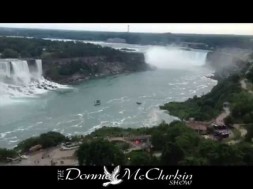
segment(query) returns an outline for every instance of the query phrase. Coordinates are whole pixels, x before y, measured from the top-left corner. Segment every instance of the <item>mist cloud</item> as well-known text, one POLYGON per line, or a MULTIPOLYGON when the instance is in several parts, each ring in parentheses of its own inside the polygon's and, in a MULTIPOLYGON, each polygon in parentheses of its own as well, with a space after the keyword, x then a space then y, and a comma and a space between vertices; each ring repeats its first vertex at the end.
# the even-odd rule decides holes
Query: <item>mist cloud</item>
POLYGON ((155 67, 163 69, 186 69, 198 66, 202 66, 205 65, 207 53, 207 51, 199 51, 191 50, 193 51, 184 50, 174 47, 152 47, 145 52, 145 59, 147 63, 155 67))

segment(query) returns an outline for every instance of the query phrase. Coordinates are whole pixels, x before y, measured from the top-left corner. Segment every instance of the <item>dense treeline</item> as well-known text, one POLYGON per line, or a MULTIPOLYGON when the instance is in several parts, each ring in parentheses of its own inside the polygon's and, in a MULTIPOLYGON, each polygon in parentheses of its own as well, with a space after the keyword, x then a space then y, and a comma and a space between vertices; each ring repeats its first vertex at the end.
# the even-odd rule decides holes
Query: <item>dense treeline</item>
POLYGON ((203 43, 207 44, 212 47, 231 47, 235 46, 237 47, 252 48, 252 36, 221 35, 214 35, 184 34, 180 34, 164 33, 160 34, 150 33, 138 33, 116 32, 105 32, 83 31, 77 31, 55 30, 50 30, 28 29, 18 29, 4 28, 0 28, 0 35, 5 36, 22 36, 40 38, 57 38, 66 39, 87 40, 102 41, 106 41, 111 38, 119 38, 124 39, 127 43, 138 44, 164 44, 182 42, 192 42, 203 43))
POLYGON ((161 109, 168 110, 170 114, 178 117, 182 119, 196 118, 194 119, 197 120, 202 121, 206 120, 210 120, 215 117, 222 111, 223 103, 226 102, 230 102, 237 98, 235 94, 239 94, 240 90, 239 75, 233 75, 228 78, 220 81, 219 81, 217 85, 212 89, 210 93, 207 94, 200 97, 194 96, 195 97, 189 99, 184 102, 171 102, 166 104, 162 106, 160 106, 161 109))
MULTIPOLYGON (((58 132, 49 131, 51 132, 44 133, 39 136, 26 139, 22 141, 13 149, 6 149, 0 148, 0 162, 6 162, 10 159, 7 158, 15 158, 19 156, 20 154, 24 153, 29 152, 30 148, 36 146, 36 145, 40 145, 43 148, 47 148, 59 145, 60 143, 71 140, 58 132)), ((72 139, 74 142, 78 136, 77 136, 72 139)))
POLYGON ((75 42, 70 41, 66 42, 60 41, 52 41, 40 39, 15 38, 0 37, 0 48, 1 58, 40 58, 44 59, 57 58, 67 58, 78 57, 91 56, 89 57, 96 56, 113 56, 111 57, 119 56, 127 53, 107 47, 102 47, 102 46, 89 43, 75 42))
POLYGON ((231 109, 232 109, 232 113, 231 115, 233 122, 249 124, 247 123, 253 123, 253 95, 247 92, 243 91, 242 92, 236 95, 233 102, 231 109))
POLYGON ((253 134, 253 98, 252 94, 248 92, 242 91, 242 92, 236 95, 231 107, 231 115, 228 117, 226 119, 227 124, 243 124, 247 131, 247 133, 245 137, 245 140, 248 142, 252 142, 253 134))
POLYGON ((169 125, 163 123, 157 128, 156 133, 152 135, 152 143, 155 149, 162 151, 160 162, 163 165, 244 165, 253 164, 253 148, 250 143, 243 142, 236 145, 229 145, 215 141, 205 139, 201 137, 195 132, 191 129, 187 128, 183 122, 173 122, 169 125))
POLYGON ((8 160, 8 158, 15 158, 17 156, 17 152, 14 150, 10 149, 6 149, 0 148, 0 162, 7 162, 8 160))
MULTIPOLYGON (((176 121, 169 124, 164 122, 157 126, 150 128, 130 129, 105 127, 97 130, 91 134, 85 137, 79 137, 77 138, 83 142, 75 154, 76 155, 80 165, 253 165, 253 157, 252 134, 253 130, 251 129, 251 136, 246 136, 244 140, 234 145, 229 145, 221 142, 205 139, 189 128, 182 122, 176 121), (151 150, 142 150, 126 152, 125 150, 116 143, 107 141, 105 138, 113 136, 121 136, 144 135, 146 134, 151 135, 151 142, 152 146, 151 150), (158 153, 159 155, 154 155, 158 153)), ((58 145, 59 144, 70 140, 59 133, 53 132, 48 132, 39 136, 24 140, 13 150, 0 149, 0 161, 5 162, 9 158, 13 158, 17 156, 17 151, 28 152, 30 148, 35 145, 40 144, 45 148, 58 145)))
POLYGON ((20 151, 23 152, 28 152, 30 148, 36 145, 40 145, 43 147, 41 148, 46 148, 56 146, 61 143, 68 140, 65 136, 57 132, 49 131, 51 132, 41 134, 40 136, 36 137, 32 137, 25 140, 19 143, 15 149, 20 151))
MULTIPOLYGON (((246 75, 246 77, 249 81, 253 83, 253 66, 251 66, 247 72, 246 75)), ((253 52, 252 55, 253 56, 253 52)), ((253 57, 251 58, 253 59, 253 57)))
MULTIPOLYGON (((205 139, 189 128, 182 122, 175 121, 170 124, 162 123, 159 126, 151 128, 145 128, 139 129, 138 134, 151 134, 151 142, 153 146, 152 151, 133 151, 129 153, 122 154, 121 149, 109 142, 101 139, 109 134, 111 136, 127 136, 131 130, 119 128, 102 128, 102 131, 98 130, 93 133, 92 136, 97 136, 97 138, 93 140, 92 138, 83 143, 77 152, 78 159, 80 164, 95 165, 115 165, 119 164, 124 165, 253 165, 253 148, 250 142, 244 141, 235 145, 229 145, 219 142, 205 139), (161 152, 161 156, 159 157, 153 155, 158 152, 161 152), (107 154, 104 159, 100 158, 107 154)), ((133 133, 134 135, 138 133, 133 133)))
POLYGON ((78 159, 80 165, 114 165, 123 164, 125 160, 125 158, 123 153, 119 148, 108 141, 100 139, 95 139, 94 141, 83 143, 76 152, 78 159))
POLYGON ((253 135, 253 99, 252 90, 251 86, 252 86, 253 79, 252 74, 253 76, 253 70, 251 65, 249 64, 247 69, 246 69, 242 72, 246 73, 241 76, 244 81, 245 77, 248 79, 248 82, 245 82, 246 86, 247 89, 243 89, 239 92, 241 93, 236 94, 231 102, 231 114, 224 120, 229 124, 243 124, 246 129, 247 129, 247 133, 245 137, 245 140, 249 142, 252 141, 253 135))

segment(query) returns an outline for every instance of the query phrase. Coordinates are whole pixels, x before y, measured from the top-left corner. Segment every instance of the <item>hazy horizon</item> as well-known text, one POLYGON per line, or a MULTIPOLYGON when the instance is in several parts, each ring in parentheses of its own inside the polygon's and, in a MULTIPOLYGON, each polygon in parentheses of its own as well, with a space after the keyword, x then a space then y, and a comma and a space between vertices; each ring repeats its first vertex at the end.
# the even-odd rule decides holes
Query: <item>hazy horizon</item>
POLYGON ((205 23, 193 24, 165 24, 167 23, 161 24, 151 24, 153 23, 148 24, 126 23, 119 24, 103 23, 100 24, 96 23, 92 24, 78 23, 79 24, 73 23, 67 23, 63 24, 55 23, 39 23, 33 24, 35 23, 30 24, 26 23, 12 23, 6 24, 0 23, 0 27, 5 28, 12 28, 35 29, 48 29, 57 30, 80 31, 86 31, 109 32, 128 32, 128 24, 129 26, 129 31, 135 33, 167 33, 190 34, 200 34, 235 35, 253 35, 253 23, 247 24, 242 23, 242 24, 237 23, 231 24, 209 24, 205 23))

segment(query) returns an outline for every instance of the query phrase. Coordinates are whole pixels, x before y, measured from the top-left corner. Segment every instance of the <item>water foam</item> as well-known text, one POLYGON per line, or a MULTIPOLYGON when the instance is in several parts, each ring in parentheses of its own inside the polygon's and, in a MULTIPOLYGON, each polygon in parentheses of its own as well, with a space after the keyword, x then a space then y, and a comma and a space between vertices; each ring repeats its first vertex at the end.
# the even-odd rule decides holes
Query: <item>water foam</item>
POLYGON ((31 61, 28 65, 28 61, 24 60, 14 59, 0 59, 0 95, 1 99, 0 105, 6 105, 12 103, 14 98, 16 102, 23 102, 22 98, 35 98, 42 94, 47 92, 51 90, 60 89, 66 89, 70 87, 64 86, 47 80, 43 77, 42 60, 37 60, 31 61))
POLYGON ((206 57, 208 52, 203 50, 199 51, 195 50, 194 51, 188 50, 184 50, 179 48, 171 47, 152 47, 145 52, 145 58, 146 62, 158 68, 167 69, 182 69, 191 68, 197 66, 201 66, 205 65, 206 61, 206 57))

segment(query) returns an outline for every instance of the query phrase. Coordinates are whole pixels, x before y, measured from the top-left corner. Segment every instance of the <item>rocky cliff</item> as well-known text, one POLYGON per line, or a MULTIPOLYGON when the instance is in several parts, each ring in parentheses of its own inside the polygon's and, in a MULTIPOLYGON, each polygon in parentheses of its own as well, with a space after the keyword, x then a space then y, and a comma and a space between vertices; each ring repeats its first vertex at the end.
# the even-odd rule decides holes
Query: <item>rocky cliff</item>
POLYGON ((46 59, 42 60, 43 64, 43 72, 45 78, 62 84, 70 84, 78 83, 82 81, 91 79, 96 78, 124 73, 134 72, 139 71, 143 71, 149 69, 149 65, 145 63, 144 55, 140 53, 122 53, 115 56, 104 56, 82 57, 69 58, 53 59, 46 59))

